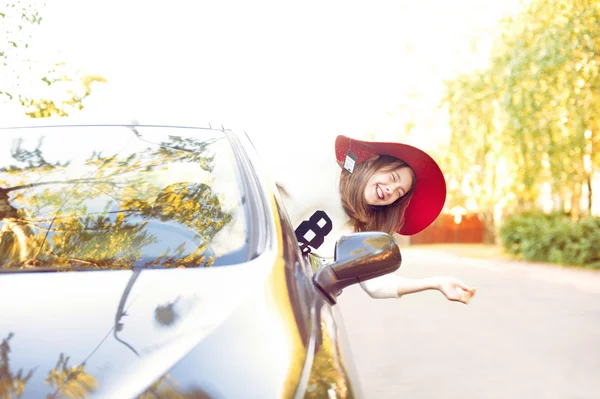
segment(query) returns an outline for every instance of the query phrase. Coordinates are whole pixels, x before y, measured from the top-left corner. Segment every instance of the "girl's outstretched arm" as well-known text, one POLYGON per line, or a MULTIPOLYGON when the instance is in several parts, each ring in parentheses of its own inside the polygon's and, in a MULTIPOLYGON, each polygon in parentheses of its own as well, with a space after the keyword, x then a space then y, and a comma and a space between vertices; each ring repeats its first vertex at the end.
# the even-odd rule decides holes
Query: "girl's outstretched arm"
POLYGON ((391 274, 390 274, 359 283, 363 290, 369 294, 372 298, 380 299, 393 298, 399 298, 404 295, 416 293, 428 290, 439 290, 448 300, 466 303, 468 303, 477 290, 474 288, 470 288, 461 281, 452 277, 441 276, 413 279, 391 274))

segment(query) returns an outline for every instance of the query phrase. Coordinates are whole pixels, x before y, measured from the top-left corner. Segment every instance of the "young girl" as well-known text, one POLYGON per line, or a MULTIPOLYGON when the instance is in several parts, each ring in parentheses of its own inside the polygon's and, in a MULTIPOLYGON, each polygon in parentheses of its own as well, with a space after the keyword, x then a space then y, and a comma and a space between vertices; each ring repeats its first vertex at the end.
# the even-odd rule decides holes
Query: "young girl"
MULTIPOLYGON (((336 240, 346 232, 381 231, 392 235, 400 242, 402 235, 413 235, 423 230, 435 220, 443 208, 446 196, 446 188, 444 176, 436 162, 427 154, 418 148, 400 143, 360 141, 341 135, 336 138, 335 149, 336 162, 322 164, 311 158, 312 168, 318 176, 307 176, 306 171, 284 185, 278 184, 302 251, 326 258, 333 257, 336 240)), ((449 300, 467 303, 476 291, 457 279, 443 276, 418 279, 411 279, 392 274, 381 277, 362 282, 361 287, 373 298, 399 298, 404 295, 434 289, 438 290, 449 300)))

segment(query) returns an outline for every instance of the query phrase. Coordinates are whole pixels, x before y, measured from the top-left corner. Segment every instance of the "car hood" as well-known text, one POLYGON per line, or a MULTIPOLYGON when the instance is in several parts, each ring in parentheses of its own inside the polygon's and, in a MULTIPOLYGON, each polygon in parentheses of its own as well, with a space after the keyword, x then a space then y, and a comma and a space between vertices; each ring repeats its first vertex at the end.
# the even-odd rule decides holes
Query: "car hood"
MULTIPOLYGON (((190 360, 190 353, 196 352, 196 358, 209 362, 203 366, 210 368, 211 359, 219 358, 220 348, 238 345, 240 350, 253 344, 242 340, 245 332, 236 330, 236 320, 250 319, 273 326, 272 337, 267 333, 260 337, 279 355, 264 359, 266 368, 274 370, 269 376, 273 389, 280 391, 262 397, 279 396, 288 377, 290 356, 282 356, 292 346, 298 347, 298 338, 284 332, 291 323, 281 323, 281 305, 277 305, 276 292, 281 285, 281 261, 260 258, 246 264, 215 268, 131 271, 109 271, 50 273, 17 273, 0 275, 0 300, 3 304, 0 328, 1 349, 0 380, 10 381, 14 395, 22 388, 24 398, 55 397, 129 397, 137 395, 153 383, 157 385, 182 373, 166 373, 183 359, 190 360), (273 342, 275 335, 285 342, 273 342), (210 336, 209 345, 201 345, 210 336)), ((224 392, 223 384, 231 385, 233 376, 230 372, 226 381, 194 379, 188 372, 186 388, 208 391, 204 385, 209 384, 216 392, 224 392)))

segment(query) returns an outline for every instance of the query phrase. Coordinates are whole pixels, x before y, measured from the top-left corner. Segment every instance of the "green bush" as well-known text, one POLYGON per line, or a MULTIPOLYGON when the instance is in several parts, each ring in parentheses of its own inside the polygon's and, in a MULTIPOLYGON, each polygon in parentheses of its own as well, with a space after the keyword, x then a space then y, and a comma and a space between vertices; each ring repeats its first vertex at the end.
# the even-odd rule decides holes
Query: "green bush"
POLYGON ((507 219, 500 229, 500 235, 503 246, 508 252, 525 260, 547 262, 572 265, 583 265, 600 268, 600 218, 594 217, 587 217, 577 221, 572 221, 568 216, 561 213, 544 214, 540 213, 525 213, 514 215, 507 219))

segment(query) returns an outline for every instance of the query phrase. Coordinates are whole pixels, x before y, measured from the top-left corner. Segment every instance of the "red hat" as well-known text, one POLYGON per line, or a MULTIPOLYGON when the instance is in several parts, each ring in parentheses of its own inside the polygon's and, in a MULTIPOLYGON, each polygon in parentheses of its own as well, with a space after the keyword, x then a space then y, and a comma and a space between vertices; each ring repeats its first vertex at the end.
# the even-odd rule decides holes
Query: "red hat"
POLYGON ((394 142, 372 142, 355 140, 339 134, 335 142, 335 149, 337 161, 343 163, 349 148, 359 158, 355 161, 359 163, 364 162, 368 157, 374 154, 393 156, 407 163, 414 172, 416 180, 412 197, 405 213, 405 221, 398 233, 404 235, 413 235, 423 230, 435 220, 443 208, 446 197, 446 185, 444 176, 438 164, 425 152, 415 147, 405 144, 394 142))

